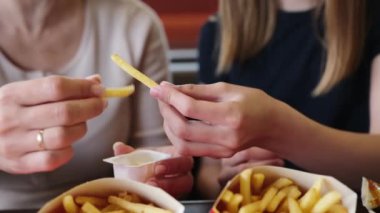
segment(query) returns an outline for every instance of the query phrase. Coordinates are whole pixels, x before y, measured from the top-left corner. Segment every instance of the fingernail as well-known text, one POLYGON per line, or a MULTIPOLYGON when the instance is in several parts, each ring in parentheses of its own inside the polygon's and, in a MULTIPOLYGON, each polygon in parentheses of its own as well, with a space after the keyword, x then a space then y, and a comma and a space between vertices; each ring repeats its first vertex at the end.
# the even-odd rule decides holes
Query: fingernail
POLYGON ((97 84, 95 84, 91 86, 91 90, 94 95, 98 95, 99 96, 103 94, 104 93, 104 89, 101 85, 97 84))
POLYGON ((159 98, 160 90, 159 86, 155 86, 157 87, 154 87, 150 89, 150 93, 152 96, 157 98, 158 96, 159 98))
POLYGON ((155 175, 160 175, 165 173, 167 169, 166 166, 162 165, 159 165, 155 166, 155 175))
POLYGON ((101 83, 102 80, 100 75, 98 74, 93 74, 95 75, 91 75, 87 77, 85 78, 92 81, 92 82, 101 83))

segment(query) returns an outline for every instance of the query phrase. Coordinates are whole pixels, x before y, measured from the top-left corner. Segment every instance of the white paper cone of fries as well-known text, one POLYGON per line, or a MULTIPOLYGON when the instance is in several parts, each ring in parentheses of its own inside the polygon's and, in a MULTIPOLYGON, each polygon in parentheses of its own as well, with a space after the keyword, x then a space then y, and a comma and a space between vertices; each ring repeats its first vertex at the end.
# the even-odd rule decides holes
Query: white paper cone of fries
POLYGON ((342 212, 356 213, 357 194, 345 185, 333 177, 309 173, 286 168, 270 166, 261 166, 244 170, 228 182, 218 197, 209 213, 220 213, 226 211, 232 213, 237 212, 241 213, 256 212, 333 212, 339 213, 342 212))
MULTIPOLYGON (((115 209, 111 209, 108 207, 114 208, 115 201, 118 205, 122 200, 121 206, 125 204, 132 208, 136 208, 136 212, 145 212, 170 213, 168 212, 177 213, 184 213, 184 206, 174 198, 161 189, 142 183, 131 180, 121 180, 113 178, 103 178, 87 182, 77 186, 63 193, 45 204, 39 211, 39 213, 63 213, 67 212, 67 206, 64 206, 64 199, 71 195, 74 199, 78 207, 77 212, 82 212, 84 205, 82 204, 78 204, 77 198, 82 197, 91 197, 100 198, 104 202, 110 201, 110 196, 112 196, 111 203, 107 203, 100 207, 96 207, 100 210, 106 208, 115 211, 115 209), (135 197, 138 201, 133 201, 129 202, 126 196, 135 197), (124 197, 120 195, 124 193, 124 197)), ((117 205, 115 208, 123 209, 117 205)), ((125 212, 132 212, 130 209, 125 212)), ((88 212, 94 212, 93 210, 88 212)))

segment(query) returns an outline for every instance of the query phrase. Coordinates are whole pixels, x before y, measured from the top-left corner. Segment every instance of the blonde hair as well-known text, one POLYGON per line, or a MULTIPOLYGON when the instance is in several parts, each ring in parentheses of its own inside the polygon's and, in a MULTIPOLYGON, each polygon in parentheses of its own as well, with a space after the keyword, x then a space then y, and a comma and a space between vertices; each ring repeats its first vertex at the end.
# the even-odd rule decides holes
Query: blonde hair
MULTIPOLYGON (((324 71, 318 84, 313 91, 313 95, 320 95, 329 91, 335 85, 354 71, 357 67, 360 61, 365 39, 365 26, 366 22, 365 11, 365 0, 330 0, 323 1, 319 7, 320 14, 323 19, 325 33, 323 39, 323 44, 326 50, 324 71)), ((273 34, 276 23, 277 5, 276 0, 219 0, 220 33, 219 59, 218 61, 217 74, 227 73, 235 60, 242 62, 255 55, 266 46, 273 34)))

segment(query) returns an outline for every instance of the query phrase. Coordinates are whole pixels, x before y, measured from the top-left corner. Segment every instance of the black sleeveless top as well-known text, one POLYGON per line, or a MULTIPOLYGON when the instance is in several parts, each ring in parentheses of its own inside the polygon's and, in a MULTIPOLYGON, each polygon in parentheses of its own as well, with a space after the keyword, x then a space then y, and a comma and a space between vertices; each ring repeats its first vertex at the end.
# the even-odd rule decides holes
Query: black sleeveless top
POLYGON ((265 48, 256 56, 247 60, 243 63, 234 63, 229 73, 221 76, 215 76, 218 52, 215 46, 217 41, 218 25, 217 21, 209 21, 202 27, 199 44, 199 60, 200 64, 199 81, 206 83, 212 83, 220 81, 261 89, 273 97, 283 101, 310 118, 331 127, 358 132, 367 132, 369 128, 369 104, 370 70, 371 61, 380 51, 380 20, 377 15, 380 11, 375 7, 374 12, 371 16, 371 22, 365 48, 360 66, 355 73, 338 84, 327 93, 318 97, 314 97, 310 94, 319 82, 323 69, 322 61, 324 52, 320 39, 316 32, 316 27, 313 11, 297 12, 278 12, 277 23, 273 37, 265 48))

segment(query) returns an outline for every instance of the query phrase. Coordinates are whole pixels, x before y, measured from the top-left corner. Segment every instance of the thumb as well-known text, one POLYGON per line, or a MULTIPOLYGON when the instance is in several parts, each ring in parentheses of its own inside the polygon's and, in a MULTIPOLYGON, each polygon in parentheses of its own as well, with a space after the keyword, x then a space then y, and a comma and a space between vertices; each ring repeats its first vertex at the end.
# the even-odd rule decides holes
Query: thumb
POLYGON ((125 154, 129 153, 135 150, 134 148, 125 144, 121 142, 117 142, 113 144, 113 147, 114 155, 118 155, 125 154))
POLYGON ((99 74, 96 74, 88 76, 87 75, 86 79, 89 80, 94 83, 99 84, 102 82, 102 79, 100 75, 99 74))

